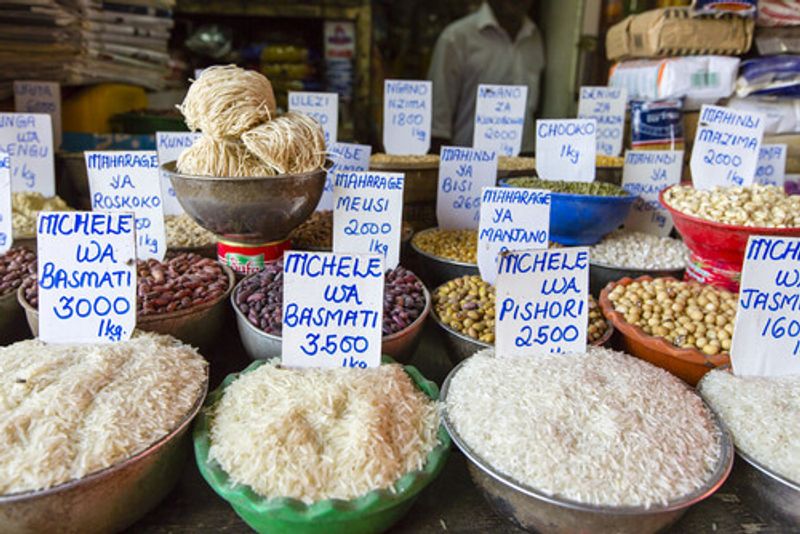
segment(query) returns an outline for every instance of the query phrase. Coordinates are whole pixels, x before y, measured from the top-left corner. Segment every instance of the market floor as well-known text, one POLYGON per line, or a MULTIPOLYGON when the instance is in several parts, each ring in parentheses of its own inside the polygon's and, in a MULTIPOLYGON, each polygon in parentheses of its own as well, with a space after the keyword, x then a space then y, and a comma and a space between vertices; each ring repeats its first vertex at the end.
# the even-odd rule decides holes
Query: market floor
MULTIPOLYGON (((423 492, 406 517, 390 531, 399 534, 428 534, 448 532, 465 533, 520 533, 524 532, 493 513, 470 480, 464 457, 454 448, 449 462, 437 480, 423 492)), ((163 503, 130 529, 131 533, 164 534, 218 532, 252 532, 224 500, 217 496, 201 477, 194 463, 190 461, 179 484, 163 503)), ((716 494, 693 508, 668 532, 694 534, 783 534, 800 533, 800 527, 782 526, 757 516, 739 496, 739 486, 733 477, 716 494)), ((429 321, 424 332, 422 341, 411 362, 428 378, 441 384, 451 366, 435 325, 429 321)), ((207 353, 211 362, 211 387, 215 388, 228 373, 239 371, 250 363, 238 339, 235 323, 229 319, 226 331, 235 333, 207 353)))

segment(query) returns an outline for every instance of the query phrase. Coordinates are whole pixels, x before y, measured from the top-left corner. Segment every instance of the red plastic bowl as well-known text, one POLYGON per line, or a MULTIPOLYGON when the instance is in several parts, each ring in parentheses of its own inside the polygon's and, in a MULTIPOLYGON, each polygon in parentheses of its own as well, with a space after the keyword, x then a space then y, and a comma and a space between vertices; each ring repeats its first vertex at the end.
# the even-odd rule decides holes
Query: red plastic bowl
POLYGON ((671 213, 676 228, 692 253, 704 259, 715 260, 729 265, 733 270, 740 271, 742 266, 748 238, 752 235, 793 237, 800 236, 800 228, 765 228, 730 225, 711 221, 688 215, 678 211, 665 202, 664 195, 672 187, 662 190, 659 196, 660 203, 671 213))

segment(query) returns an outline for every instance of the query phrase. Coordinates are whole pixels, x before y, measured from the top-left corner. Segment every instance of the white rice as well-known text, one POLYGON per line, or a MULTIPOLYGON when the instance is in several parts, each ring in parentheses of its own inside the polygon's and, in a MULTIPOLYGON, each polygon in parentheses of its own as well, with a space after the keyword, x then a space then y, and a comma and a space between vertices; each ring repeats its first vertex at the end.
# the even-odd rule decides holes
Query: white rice
POLYGON ((254 371, 241 376, 228 387, 211 412, 209 459, 217 461, 235 483, 249 486, 256 493, 268 498, 287 497, 298 499, 308 504, 325 499, 353 499, 376 489, 390 489, 396 481, 408 472, 424 468, 427 456, 438 443, 437 433, 439 425, 437 406, 418 389, 398 364, 366 369, 286 369, 277 367, 276 359, 254 371))
POLYGON ((545 354, 522 358, 494 358, 493 349, 487 349, 470 358, 452 379, 446 401, 447 416, 466 444, 493 468, 525 485, 550 495, 592 505, 623 506, 643 506, 662 505, 692 493, 707 483, 717 463, 720 452, 720 436, 703 401, 674 376, 643 361, 612 350, 591 347, 586 354, 551 355, 545 354))
POLYGON ((717 413, 732 433, 737 448, 772 471, 800 485, 800 375, 779 378, 739 377, 722 370, 713 370, 704 377, 699 386, 701 395, 717 413))
POLYGON ((110 345, 49 345, 37 340, 26 340, 0 349, 0 495, 42 489, 82 477, 120 462, 143 450, 172 431, 188 413, 198 398, 206 378, 206 362, 195 350, 168 336, 141 334, 128 341, 110 345))

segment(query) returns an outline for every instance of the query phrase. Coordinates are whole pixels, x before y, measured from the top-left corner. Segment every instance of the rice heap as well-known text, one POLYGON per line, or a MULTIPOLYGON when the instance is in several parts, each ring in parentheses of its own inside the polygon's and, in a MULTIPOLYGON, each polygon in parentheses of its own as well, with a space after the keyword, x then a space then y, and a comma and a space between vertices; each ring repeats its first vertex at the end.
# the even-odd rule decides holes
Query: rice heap
POLYGON ((12 195, 12 225, 14 238, 31 238, 35 237, 37 220, 39 212, 44 211, 72 211, 65 201, 57 196, 48 198, 37 192, 14 192, 12 195))
POLYGON ((267 78, 258 72, 245 70, 233 65, 208 67, 192 84, 182 104, 178 107, 183 114, 187 125, 193 131, 201 130, 203 134, 192 146, 182 152, 177 162, 177 170, 184 174, 222 178, 231 177, 253 177, 274 176, 279 174, 311 172, 324 166, 326 153, 323 130, 317 122, 305 115, 291 112, 279 117, 275 116, 275 99, 271 84, 267 78))
POLYGON ((699 384, 699 392, 726 425, 733 435, 736 447, 756 461, 778 474, 800 485, 800 375, 777 378, 753 377, 741 377, 724 370, 711 370, 699 384))
POLYGON ((446 402, 447 417, 466 444, 496 470, 525 485, 551 495, 586 504, 613 506, 649 506, 663 504, 689 494, 707 484, 720 456, 721 438, 708 410, 699 397, 674 376, 643 361, 612 350, 591 347, 587 353, 560 355, 542 354, 531 357, 495 358, 493 349, 484 350, 469 359, 451 380, 446 402))
POLYGON ((49 345, 37 340, 26 340, 0 349, 0 495, 47 488, 82 477, 127 459, 168 434, 185 418, 202 393, 206 379, 206 362, 195 350, 168 336, 140 333, 128 341, 107 345, 49 345))
POLYGON ((395 364, 366 369, 287 369, 278 367, 275 359, 251 372, 242 375, 227 387, 223 396, 211 410, 209 460, 218 462, 235 483, 245 485, 266 498, 288 497, 298 499, 308 504, 325 499, 353 499, 374 490, 389 488, 406 473, 423 468, 428 454, 437 444, 439 422, 436 403, 419 391, 400 366, 395 364))

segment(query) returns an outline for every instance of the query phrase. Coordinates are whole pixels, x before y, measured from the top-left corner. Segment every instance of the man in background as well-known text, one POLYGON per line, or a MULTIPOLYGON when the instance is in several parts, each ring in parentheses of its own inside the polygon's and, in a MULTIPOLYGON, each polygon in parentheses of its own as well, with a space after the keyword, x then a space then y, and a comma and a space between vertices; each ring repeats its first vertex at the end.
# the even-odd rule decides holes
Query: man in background
POLYGON ((488 0, 475 12, 448 25, 438 38, 427 77, 433 82, 432 149, 437 152, 441 144, 472 147, 477 88, 479 84, 526 85, 528 89, 525 123, 521 148, 522 152, 532 152, 534 148, 534 114, 538 104, 541 72, 546 64, 541 33, 527 14, 532 5, 532 0, 488 0))

